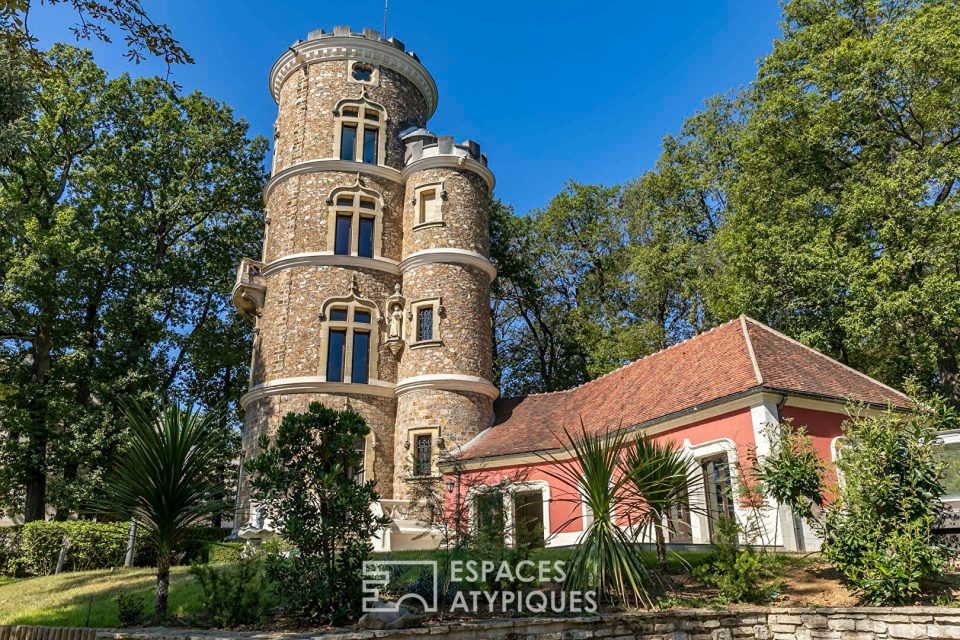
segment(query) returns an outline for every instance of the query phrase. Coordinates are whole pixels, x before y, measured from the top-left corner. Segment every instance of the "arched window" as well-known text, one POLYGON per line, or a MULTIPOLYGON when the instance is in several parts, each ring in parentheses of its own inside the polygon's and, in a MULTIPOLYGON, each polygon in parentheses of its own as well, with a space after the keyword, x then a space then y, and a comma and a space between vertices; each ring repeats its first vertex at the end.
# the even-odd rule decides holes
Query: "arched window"
POLYGON ((330 207, 328 217, 328 250, 337 255, 347 255, 370 258, 379 257, 381 253, 382 237, 382 199, 376 191, 357 186, 335 189, 328 200, 330 207))
POLYGON ((341 160, 362 162, 368 164, 383 164, 385 157, 386 127, 386 112, 383 107, 363 98, 340 101, 335 110, 335 150, 341 160))
POLYGON ((323 305, 322 316, 324 320, 320 369, 326 383, 340 383, 366 384, 377 375, 377 357, 379 316, 375 304, 352 295, 348 297, 328 299, 323 305))

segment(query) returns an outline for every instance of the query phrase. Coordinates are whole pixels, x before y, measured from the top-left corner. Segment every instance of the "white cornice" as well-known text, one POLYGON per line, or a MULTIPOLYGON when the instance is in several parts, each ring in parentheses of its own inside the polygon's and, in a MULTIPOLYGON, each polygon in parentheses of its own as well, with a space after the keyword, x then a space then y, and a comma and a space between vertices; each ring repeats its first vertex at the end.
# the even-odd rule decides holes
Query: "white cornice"
POLYGON ((468 157, 457 155, 436 155, 422 158, 411 163, 404 167, 401 176, 404 181, 416 172, 429 169, 442 168, 466 170, 472 171, 483 178, 492 192, 496 181, 494 175, 487 166, 468 157))
POLYGON ((309 394, 348 394, 365 395, 391 398, 395 397, 394 387, 392 383, 376 380, 370 380, 368 384, 339 383, 327 382, 323 377, 315 376, 305 376, 279 379, 273 380, 254 387, 240 398, 241 407, 245 408, 252 402, 274 395, 309 394))
POLYGON ((401 74, 413 83, 421 92, 427 103, 427 119, 433 115, 438 101, 438 91, 434 80, 424 66, 410 54, 402 51, 390 44, 351 35, 349 36, 326 36, 299 43, 287 50, 276 60, 269 73, 269 89, 275 101, 279 102, 280 89, 287 78, 295 71, 305 64, 341 60, 356 60, 387 67, 401 74))
POLYGON ((417 266, 435 263, 448 263, 468 265, 481 270, 487 274, 491 281, 495 278, 497 273, 496 268, 491 261, 481 254, 468 250, 451 248, 447 249, 425 249, 412 254, 400 262, 400 271, 405 272, 417 266))
POLYGON ((456 374, 430 374, 405 378, 396 384, 395 391, 397 395, 417 390, 430 389, 479 393, 495 399, 499 396, 499 391, 491 382, 481 377, 456 374))
POLYGON ((297 163, 287 167, 273 175, 264 187, 263 199, 265 203, 275 187, 280 183, 291 177, 325 171, 340 171, 348 173, 359 173, 377 176, 399 184, 403 182, 401 171, 388 166, 371 164, 331 158, 332 159, 316 159, 297 163))
POLYGON ((270 276, 281 271, 288 269, 309 266, 336 266, 350 268, 364 268, 382 271, 398 277, 401 273, 400 265, 395 261, 380 257, 376 258, 368 258, 356 256, 336 255, 329 252, 309 252, 305 253, 292 254, 278 258, 265 265, 261 273, 265 276, 270 276))

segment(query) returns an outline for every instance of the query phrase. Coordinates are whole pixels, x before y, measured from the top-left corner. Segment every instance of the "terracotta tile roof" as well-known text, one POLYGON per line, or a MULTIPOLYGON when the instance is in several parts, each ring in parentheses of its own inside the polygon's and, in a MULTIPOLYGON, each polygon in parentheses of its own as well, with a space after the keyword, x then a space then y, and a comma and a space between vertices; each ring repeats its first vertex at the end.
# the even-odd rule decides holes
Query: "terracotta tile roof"
POLYGON ((461 459, 473 459, 554 449, 562 446, 556 435, 567 429, 579 428, 580 419, 592 431, 618 426, 631 427, 683 412, 694 411, 704 404, 753 390, 774 390, 843 401, 849 399, 877 404, 911 405, 908 397, 746 316, 741 317, 627 365, 588 383, 566 391, 501 399, 495 403, 495 424, 462 449, 461 459))

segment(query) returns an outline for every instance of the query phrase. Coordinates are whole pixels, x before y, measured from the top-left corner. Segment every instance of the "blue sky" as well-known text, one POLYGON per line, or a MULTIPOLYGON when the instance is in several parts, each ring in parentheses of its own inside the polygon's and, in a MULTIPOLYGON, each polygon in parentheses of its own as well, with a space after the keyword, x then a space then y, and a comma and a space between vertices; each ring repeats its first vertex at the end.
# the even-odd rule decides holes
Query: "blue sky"
MULTIPOLYGON (((440 94, 438 111, 428 125, 436 133, 479 140, 498 179, 497 194, 522 212, 545 205, 567 179, 608 184, 621 183, 650 169, 658 156, 661 137, 677 131, 684 119, 702 107, 705 99, 753 80, 758 59, 770 51, 773 39, 779 35, 779 5, 771 0, 691 0, 684 2, 563 2, 492 0, 473 2, 390 0, 388 31, 415 51, 436 80, 440 94)), ((197 64, 175 68, 173 78, 188 91, 197 90, 232 105, 236 114, 250 122, 252 133, 270 136, 277 109, 267 90, 266 75, 277 55, 310 30, 344 24, 355 28, 383 28, 383 0, 300 1, 142 0, 153 20, 167 23, 197 64)), ((74 41, 67 29, 75 19, 66 5, 51 7, 34 2, 29 25, 44 47, 56 40, 74 41)), ((122 37, 112 45, 92 44, 97 62, 112 74, 147 75, 166 72, 156 60, 137 66, 124 59, 122 37)))

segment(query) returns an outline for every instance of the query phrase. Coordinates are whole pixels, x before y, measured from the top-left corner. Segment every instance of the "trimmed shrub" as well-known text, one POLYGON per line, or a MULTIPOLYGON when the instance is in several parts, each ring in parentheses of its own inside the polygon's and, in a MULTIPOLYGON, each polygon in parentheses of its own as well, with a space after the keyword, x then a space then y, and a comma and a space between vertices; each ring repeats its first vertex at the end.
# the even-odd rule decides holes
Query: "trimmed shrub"
POLYGON ((118 611, 118 621, 122 627, 130 627, 139 625, 145 620, 146 616, 145 600, 142 594, 132 593, 125 593, 119 595, 116 600, 118 611))
POLYGON ((38 522, 24 524, 21 531, 20 555, 27 571, 33 575, 48 575, 54 573, 63 540, 67 536, 70 542, 63 567, 67 571, 89 570, 115 567, 123 564, 129 527, 121 523, 100 523, 84 521, 38 522))
MULTIPOLYGON (((0 575, 48 575, 54 573, 64 537, 68 537, 70 542, 63 567, 63 571, 77 571, 112 568, 124 565, 130 524, 120 522, 104 523, 85 521, 36 521, 17 527, 0 528, 0 575)), ((198 527, 191 529, 188 541, 176 556, 177 565, 208 561, 212 548, 222 543, 227 534, 226 529, 198 527)), ((154 549, 140 538, 135 548, 134 564, 138 566, 154 566, 156 555, 154 549)))

